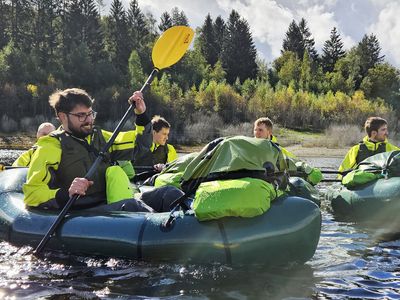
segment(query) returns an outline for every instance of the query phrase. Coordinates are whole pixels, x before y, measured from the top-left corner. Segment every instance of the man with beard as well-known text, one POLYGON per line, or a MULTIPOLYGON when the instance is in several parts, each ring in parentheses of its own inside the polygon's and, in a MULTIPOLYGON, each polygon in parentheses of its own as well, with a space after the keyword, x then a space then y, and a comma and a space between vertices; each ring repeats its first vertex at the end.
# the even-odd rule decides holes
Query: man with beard
POLYGON ((142 202, 134 199, 128 178, 121 168, 113 163, 119 160, 129 160, 132 154, 137 134, 142 134, 146 126, 151 126, 149 118, 145 114, 146 107, 141 92, 136 92, 129 98, 129 102, 135 104, 136 124, 136 129, 131 131, 119 133, 108 153, 106 153, 90 181, 84 177, 103 148, 113 133, 101 129, 93 125, 97 114, 92 108, 93 100, 83 89, 73 88, 62 91, 58 91, 51 95, 49 101, 62 125, 59 129, 46 136, 39 139, 37 143, 37 148, 32 158, 26 181, 23 187, 25 204, 29 207, 54 210, 60 210, 73 195, 79 195, 71 209, 89 209, 99 211, 119 210, 132 211, 152 211, 152 209, 142 202))
POLYGON ((387 138, 388 136, 388 124, 386 120, 380 117, 369 117, 364 124, 364 128, 367 135, 363 139, 363 140, 349 150, 346 155, 339 168, 339 172, 343 172, 353 168, 362 161, 367 158, 373 155, 384 152, 399 150, 398 147, 388 142, 387 138))

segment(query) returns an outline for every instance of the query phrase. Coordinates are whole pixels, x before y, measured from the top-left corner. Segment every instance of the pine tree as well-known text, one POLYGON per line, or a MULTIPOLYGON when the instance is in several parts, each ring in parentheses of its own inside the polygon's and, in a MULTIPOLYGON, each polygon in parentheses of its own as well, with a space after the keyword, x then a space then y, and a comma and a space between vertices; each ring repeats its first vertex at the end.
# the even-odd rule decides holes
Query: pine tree
POLYGON ((285 36, 283 43, 283 49, 281 52, 283 53, 287 51, 291 51, 291 52, 295 53, 298 59, 302 59, 304 54, 304 49, 305 49, 303 37, 302 33, 299 27, 296 23, 294 19, 290 24, 286 33, 285 36))
POLYGON ((218 56, 219 54, 217 48, 217 44, 214 33, 213 21, 209 13, 208 14, 200 31, 199 39, 200 50, 207 62, 209 64, 213 67, 218 60, 218 56))
POLYGON ((105 0, 95 0, 95 2, 96 2, 99 14, 102 15, 102 12, 105 6, 104 1, 105 0))
POLYGON ((173 26, 172 19, 169 13, 168 12, 164 12, 161 16, 160 19, 160 23, 158 27, 161 32, 163 32, 167 30, 169 28, 173 26))
POLYGON ((117 69, 122 72, 125 76, 127 73, 128 60, 130 55, 129 41, 127 37, 128 37, 128 30, 126 13, 124 9, 120 0, 113 0, 110 11, 109 22, 109 44, 112 60, 117 69))
POLYGON ((221 54, 223 46, 223 42, 225 34, 226 28, 225 23, 221 16, 218 16, 214 22, 213 26, 215 39, 216 44, 215 45, 217 54, 219 59, 221 59, 221 54))
POLYGON ((232 10, 227 23, 227 27, 226 35, 224 39, 222 54, 222 60, 223 66, 227 73, 227 81, 230 83, 234 83, 238 77, 241 82, 248 78, 252 79, 256 77, 257 72, 256 55, 256 51, 252 37, 249 28, 248 22, 240 17, 240 15, 234 10, 232 10))
POLYGON ((64 19, 65 33, 67 52, 69 53, 75 49, 75 48, 83 43, 87 45, 90 57, 92 61, 97 61, 104 57, 103 33, 100 24, 100 17, 95 0, 70 0, 68 4, 64 19))
POLYGON ((29 53, 31 49, 33 33, 32 25, 34 22, 34 14, 30 4, 30 0, 11 0, 11 17, 10 15, 11 23, 11 37, 13 41, 16 48, 21 49, 25 53, 29 53))
POLYGON ((145 17, 140 8, 137 0, 131 0, 127 15, 128 22, 130 33, 131 43, 131 48, 135 47, 136 49, 139 45, 139 48, 143 46, 146 42, 149 34, 149 30, 147 26, 145 17))
POLYGON ((174 7, 171 12, 172 24, 174 26, 182 25, 183 26, 189 26, 188 20, 184 12, 179 10, 177 7, 174 7))
POLYGON ((382 57, 380 54, 381 48, 378 40, 374 34, 369 35, 364 35, 363 39, 359 43, 357 47, 357 52, 361 59, 361 77, 364 78, 367 74, 369 69, 374 67, 383 61, 384 55, 382 57))
POLYGON ((56 54, 54 50, 57 48, 57 37, 59 33, 57 26, 56 28, 58 6, 57 8, 58 1, 52 0, 31 0, 32 9, 35 11, 35 18, 32 25, 33 31, 31 56, 35 63, 36 72, 38 68, 42 68, 44 78, 40 78, 43 80, 47 80, 46 70, 51 72, 59 66, 55 65, 56 59, 56 54), (52 68, 53 70, 47 70, 52 68))
POLYGON ((323 51, 322 59, 322 63, 323 71, 326 72, 332 72, 334 69, 336 62, 345 55, 345 51, 343 49, 343 43, 341 40, 340 36, 337 32, 336 27, 334 27, 331 32, 329 40, 325 41, 322 51, 323 51))
POLYGON ((0 49, 4 49, 2 48, 7 45, 10 40, 10 22, 9 15, 10 17, 11 8, 9 4, 7 4, 5 0, 0 0, 0 49))
POLYGON ((309 28, 308 28, 306 20, 303 17, 300 21, 298 26, 301 33, 302 34, 304 49, 307 50, 309 56, 312 62, 314 62, 314 63, 318 61, 318 56, 317 52, 315 48, 315 42, 311 35, 309 28))
POLYGON ((308 28, 306 20, 302 18, 297 26, 295 19, 291 22, 285 35, 285 38, 283 42, 283 50, 280 52, 290 51, 296 54, 298 59, 303 60, 304 52, 307 51, 310 58, 314 66, 315 66, 318 61, 318 56, 317 52, 315 48, 315 42, 311 35, 309 28, 308 28))
POLYGON ((83 10, 82 12, 84 19, 85 24, 83 40, 87 45, 89 49, 89 54, 93 62, 99 61, 105 57, 103 39, 104 41, 104 34, 101 27, 100 23, 100 14, 96 5, 95 0, 82 0, 82 5, 83 10))

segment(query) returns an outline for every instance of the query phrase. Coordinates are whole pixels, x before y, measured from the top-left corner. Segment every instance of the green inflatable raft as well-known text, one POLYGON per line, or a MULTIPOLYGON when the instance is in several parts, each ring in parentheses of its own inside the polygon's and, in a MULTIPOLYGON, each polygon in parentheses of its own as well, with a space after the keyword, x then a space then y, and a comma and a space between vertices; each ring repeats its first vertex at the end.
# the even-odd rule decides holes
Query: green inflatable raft
MULTIPOLYGON (((270 266, 283 265, 294 262, 304 263, 314 255, 319 240, 321 227, 321 215, 319 207, 313 202, 297 196, 287 195, 276 199, 270 209, 263 215, 252 218, 227 218, 211 221, 200 222, 191 214, 185 214, 181 211, 176 212, 176 220, 170 228, 163 226, 170 213, 139 213, 117 212, 98 215, 93 213, 75 212, 69 214, 46 246, 46 250, 59 250, 74 254, 85 255, 97 255, 105 257, 118 257, 159 262, 205 263, 216 262, 231 264, 261 264, 270 266)), ((16 246, 36 246, 56 218, 57 214, 35 210, 27 210, 23 203, 22 185, 26 177, 26 169, 12 169, 0 173, 0 238, 16 246)))
POLYGON ((339 184, 335 184, 328 188, 325 197, 330 202, 335 215, 342 219, 366 223, 394 232, 395 231, 400 232, 400 218, 399 214, 400 208, 400 151, 393 151, 378 154, 370 157, 359 164, 356 169, 351 172, 344 177, 343 182, 347 185, 339 184))
POLYGON ((398 224, 400 220, 399 211, 400 213, 400 177, 394 177, 386 179, 382 178, 366 184, 350 189, 340 184, 333 185, 326 191, 326 198, 330 202, 335 215, 345 220, 369 222, 374 224, 383 225, 389 223, 395 225, 400 228, 398 224))

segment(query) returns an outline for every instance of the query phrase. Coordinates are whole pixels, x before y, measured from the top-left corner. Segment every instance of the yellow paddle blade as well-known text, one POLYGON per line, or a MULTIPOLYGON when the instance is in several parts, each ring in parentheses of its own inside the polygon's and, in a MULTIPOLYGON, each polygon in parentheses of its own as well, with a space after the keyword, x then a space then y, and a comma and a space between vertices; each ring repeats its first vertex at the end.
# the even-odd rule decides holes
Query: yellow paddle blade
POLYGON ((152 53, 153 66, 159 70, 170 66, 174 64, 180 60, 187 50, 190 45, 192 40, 194 36, 194 31, 190 27, 184 26, 174 26, 165 31, 159 38, 153 48, 152 53))

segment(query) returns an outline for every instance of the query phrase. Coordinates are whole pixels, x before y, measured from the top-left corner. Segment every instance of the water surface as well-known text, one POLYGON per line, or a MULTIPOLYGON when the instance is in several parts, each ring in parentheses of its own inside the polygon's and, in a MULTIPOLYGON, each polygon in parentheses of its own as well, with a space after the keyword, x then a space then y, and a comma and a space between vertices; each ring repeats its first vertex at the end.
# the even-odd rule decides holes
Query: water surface
MULTIPOLYGON (((367 228, 348 222, 341 222, 335 219, 327 202, 323 201, 321 209, 323 218, 321 238, 315 256, 304 265, 293 265, 282 268, 246 267, 233 267, 219 264, 209 265, 158 264, 118 259, 108 259, 92 257, 71 256, 60 253, 45 253, 45 258, 38 258, 30 254, 28 247, 18 248, 0 241, 0 299, 132 299, 143 298, 166 299, 400 299, 400 240, 396 238, 382 240, 373 228, 367 228)), ((340 162, 339 158, 310 158, 305 158, 312 165, 326 169, 336 169, 340 162)), ((12 161, 19 153, 0 150, 0 156, 12 161)), ((326 188, 328 183, 318 185, 322 193, 326 188)))

